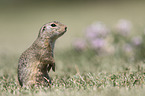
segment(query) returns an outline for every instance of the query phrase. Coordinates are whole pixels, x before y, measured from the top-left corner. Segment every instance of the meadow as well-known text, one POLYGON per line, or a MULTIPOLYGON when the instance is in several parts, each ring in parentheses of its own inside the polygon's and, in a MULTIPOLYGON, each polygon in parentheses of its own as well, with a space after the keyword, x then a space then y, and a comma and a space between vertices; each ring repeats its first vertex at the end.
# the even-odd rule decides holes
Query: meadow
POLYGON ((3 96, 15 95, 26 96, 34 96, 32 95, 41 96, 144 96, 145 92, 145 60, 144 62, 145 54, 145 44, 144 40, 145 32, 145 12, 144 14, 145 2, 143 1, 120 1, 112 2, 98 1, 94 2, 94 1, 81 0, 76 3, 71 1, 67 2, 64 1, 60 2, 40 2, 34 3, 34 1, 30 2, 2 2, 0 8, 0 21, 1 19, 0 26, 0 71, 0 95, 3 96), (60 21, 68 26, 68 31, 60 38, 56 42, 54 53, 55 54, 56 68, 56 72, 49 71, 50 76, 52 79, 52 85, 48 87, 30 88, 20 88, 17 78, 17 70, 18 60, 21 53, 29 47, 37 37, 39 29, 43 24, 54 20, 60 21))

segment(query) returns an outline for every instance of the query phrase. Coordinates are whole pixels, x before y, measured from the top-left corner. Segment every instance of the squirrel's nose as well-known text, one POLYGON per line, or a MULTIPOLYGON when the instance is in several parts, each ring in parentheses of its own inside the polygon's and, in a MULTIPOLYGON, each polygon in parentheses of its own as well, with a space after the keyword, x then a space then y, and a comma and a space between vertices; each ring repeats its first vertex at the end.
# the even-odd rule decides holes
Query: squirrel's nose
POLYGON ((65 27, 65 32, 67 29, 67 27, 65 27))

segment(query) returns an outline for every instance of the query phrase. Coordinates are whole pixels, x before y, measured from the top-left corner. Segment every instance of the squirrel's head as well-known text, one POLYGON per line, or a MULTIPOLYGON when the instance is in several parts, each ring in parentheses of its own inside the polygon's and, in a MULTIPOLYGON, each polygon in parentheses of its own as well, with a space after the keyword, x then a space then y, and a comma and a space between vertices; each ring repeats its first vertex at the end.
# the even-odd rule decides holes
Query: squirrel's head
POLYGON ((38 37, 42 38, 40 37, 44 38, 48 38, 56 40, 57 38, 61 36, 67 31, 67 27, 61 23, 57 21, 53 21, 53 22, 48 23, 42 26, 39 32, 39 33, 38 37))

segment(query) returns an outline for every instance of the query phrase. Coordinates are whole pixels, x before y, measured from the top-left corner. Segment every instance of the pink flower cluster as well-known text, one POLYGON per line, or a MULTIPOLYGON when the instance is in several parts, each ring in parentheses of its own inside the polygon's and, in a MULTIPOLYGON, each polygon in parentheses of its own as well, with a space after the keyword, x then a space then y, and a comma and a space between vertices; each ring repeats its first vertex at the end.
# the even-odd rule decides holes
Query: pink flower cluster
POLYGON ((73 46, 75 50, 83 52, 85 50, 93 50, 97 53, 102 54, 106 53, 105 54, 111 53, 115 54, 121 52, 123 52, 123 54, 130 54, 130 56, 133 55, 138 47, 143 46, 143 36, 141 35, 132 35, 132 23, 130 21, 123 19, 120 19, 116 25, 115 29, 111 30, 108 28, 107 28, 105 24, 101 22, 97 22, 90 25, 86 28, 85 33, 85 37, 82 39, 77 39, 73 42, 73 46))

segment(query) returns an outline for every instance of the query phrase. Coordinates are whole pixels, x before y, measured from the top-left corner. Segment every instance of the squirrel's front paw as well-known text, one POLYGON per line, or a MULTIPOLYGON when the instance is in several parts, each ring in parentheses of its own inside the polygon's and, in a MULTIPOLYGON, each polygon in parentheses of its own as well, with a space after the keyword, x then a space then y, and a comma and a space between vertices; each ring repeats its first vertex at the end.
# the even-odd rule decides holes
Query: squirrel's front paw
POLYGON ((48 69, 48 73, 52 67, 52 69, 55 73, 55 63, 51 64, 49 64, 48 69))
POLYGON ((52 69, 55 73, 55 63, 53 63, 52 65, 52 69))

